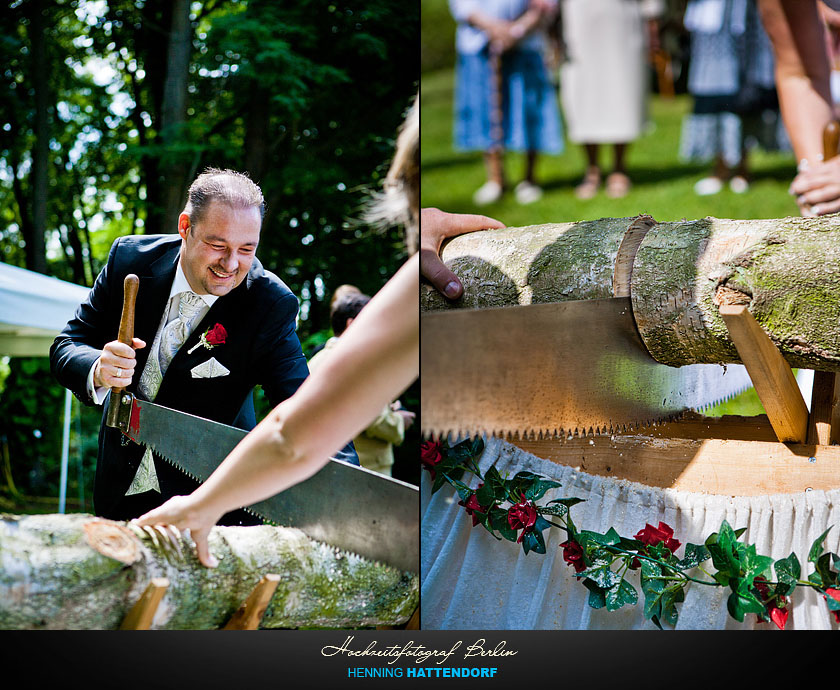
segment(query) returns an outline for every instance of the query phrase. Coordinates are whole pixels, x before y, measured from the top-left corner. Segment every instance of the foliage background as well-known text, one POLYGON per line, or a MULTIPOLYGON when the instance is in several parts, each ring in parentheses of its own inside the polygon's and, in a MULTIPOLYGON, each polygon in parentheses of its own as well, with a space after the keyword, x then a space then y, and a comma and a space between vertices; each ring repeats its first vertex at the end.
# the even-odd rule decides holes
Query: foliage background
MULTIPOLYGON (((268 206, 257 257, 301 298, 299 333, 307 355, 329 336, 328 303, 334 287, 350 282, 369 294, 375 293, 406 258, 402 230, 377 231, 357 220, 369 192, 377 188, 389 164, 397 128, 417 89, 419 8, 415 3, 391 0, 13 0, 0 14, 0 260, 90 287, 105 261, 113 239, 124 234, 174 232, 189 182, 207 166, 246 170, 262 187, 268 206)), ((0 359, 0 510, 54 510, 57 493, 63 392, 52 379, 46 358, 0 359)), ((74 404, 68 508, 89 511, 100 412, 74 404)), ((417 437, 414 427, 398 452, 398 474, 414 477, 417 437)), ((419 410, 419 384, 401 398, 408 409, 419 410)), ((258 412, 267 408, 258 394, 258 412)))

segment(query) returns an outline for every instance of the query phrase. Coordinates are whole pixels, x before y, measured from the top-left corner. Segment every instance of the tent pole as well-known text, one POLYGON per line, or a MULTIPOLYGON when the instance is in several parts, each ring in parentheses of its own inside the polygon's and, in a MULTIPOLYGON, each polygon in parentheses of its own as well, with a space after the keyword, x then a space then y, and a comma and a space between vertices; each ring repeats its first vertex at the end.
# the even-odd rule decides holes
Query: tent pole
POLYGON ((65 513, 65 509, 67 482, 69 455, 69 448, 71 413, 71 409, 72 395, 70 389, 65 389, 65 399, 61 462, 61 471, 60 486, 59 505, 58 510, 61 514, 65 513))

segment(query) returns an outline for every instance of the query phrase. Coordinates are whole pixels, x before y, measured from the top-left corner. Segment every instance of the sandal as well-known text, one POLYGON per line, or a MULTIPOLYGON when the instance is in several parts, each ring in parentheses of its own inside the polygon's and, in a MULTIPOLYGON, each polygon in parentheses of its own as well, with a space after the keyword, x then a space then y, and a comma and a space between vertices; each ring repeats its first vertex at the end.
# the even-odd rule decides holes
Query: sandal
POLYGON ((581 183, 575 189, 575 194, 578 199, 587 200, 594 197, 600 187, 601 181, 600 172, 598 168, 588 168, 581 183))
POLYGON ((613 172, 606 178, 606 187, 605 191, 607 196, 614 199, 623 197, 627 195, 632 185, 629 178, 626 174, 618 172, 613 172))

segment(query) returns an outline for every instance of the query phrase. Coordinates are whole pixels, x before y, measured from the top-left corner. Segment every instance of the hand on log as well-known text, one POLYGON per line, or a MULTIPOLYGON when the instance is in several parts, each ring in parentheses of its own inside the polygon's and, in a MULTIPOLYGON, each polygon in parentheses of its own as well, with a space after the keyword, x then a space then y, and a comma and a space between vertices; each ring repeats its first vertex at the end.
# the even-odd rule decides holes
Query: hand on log
POLYGON ((178 530, 188 532, 194 543, 197 556, 200 562, 209 569, 218 567, 218 560, 209 552, 208 539, 211 530, 222 515, 211 515, 201 509, 192 495, 186 496, 175 496, 170 499, 160 506, 132 521, 131 524, 141 527, 153 527, 162 526, 174 530, 177 538, 181 538, 178 530))
POLYGON ((439 253, 444 240, 462 234, 490 228, 505 228, 504 224, 499 221, 480 215, 446 213, 435 208, 426 208, 421 210, 421 231, 420 256, 421 272, 440 293, 451 299, 457 299, 463 292, 463 288, 457 276, 440 260, 439 253))

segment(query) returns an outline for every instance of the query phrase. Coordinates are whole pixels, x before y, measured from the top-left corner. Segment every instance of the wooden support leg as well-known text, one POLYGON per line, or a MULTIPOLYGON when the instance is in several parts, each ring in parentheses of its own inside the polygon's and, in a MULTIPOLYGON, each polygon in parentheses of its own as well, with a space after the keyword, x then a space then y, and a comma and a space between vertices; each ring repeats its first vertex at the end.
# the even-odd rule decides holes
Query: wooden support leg
POLYGON ((418 606, 409 619, 404 625, 397 626, 385 625, 380 625, 376 626, 376 630, 396 630, 400 629, 409 630, 420 630, 420 610, 418 606))
POLYGON ((720 307, 720 313, 729 331, 730 336, 748 372, 774 431, 781 442, 805 443, 808 429, 808 410, 790 367, 776 347, 744 305, 725 305, 720 307))
POLYGON ((223 629, 228 630, 257 630, 271 599, 280 581, 280 576, 275 574, 268 574, 263 576, 247 599, 232 617, 223 629))
POLYGON ((149 630, 157 609, 169 585, 169 580, 165 578, 153 578, 140 598, 128 613, 120 626, 120 630, 149 630))
POLYGON ((808 431, 808 444, 827 445, 840 443, 840 405, 838 405, 838 397, 840 393, 838 382, 838 374, 831 372, 815 371, 808 431))

